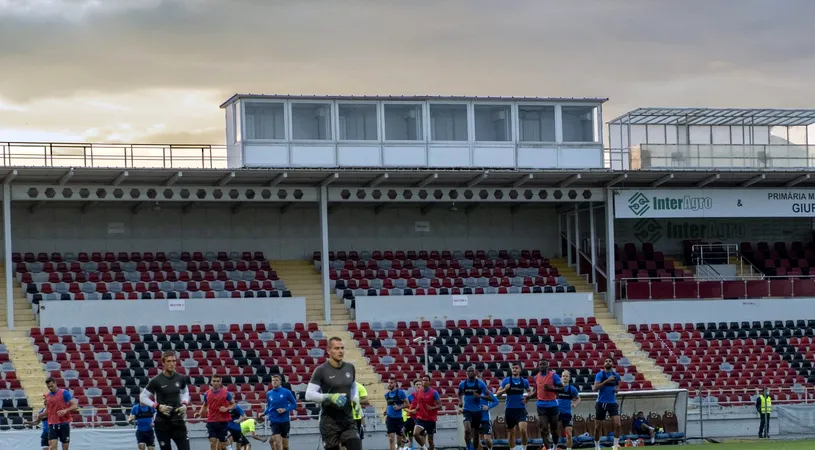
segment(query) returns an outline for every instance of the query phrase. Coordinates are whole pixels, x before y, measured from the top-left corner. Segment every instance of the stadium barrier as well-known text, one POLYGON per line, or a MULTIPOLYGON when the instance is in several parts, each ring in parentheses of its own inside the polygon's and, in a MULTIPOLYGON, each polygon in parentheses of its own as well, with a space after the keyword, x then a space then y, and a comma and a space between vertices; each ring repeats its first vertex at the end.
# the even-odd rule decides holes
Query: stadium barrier
POLYGON ((691 299, 746 299, 769 298, 815 297, 815 279, 803 276, 763 276, 759 277, 741 277, 737 279, 709 280, 699 280, 693 277, 667 278, 625 278, 617 281, 617 298, 621 301, 691 299))
POLYGON ((227 168, 226 145, 193 144, 134 144, 76 143, 0 142, 0 154, 3 166, 11 167, 26 166, 68 167, 127 168, 195 168, 204 169, 227 168))

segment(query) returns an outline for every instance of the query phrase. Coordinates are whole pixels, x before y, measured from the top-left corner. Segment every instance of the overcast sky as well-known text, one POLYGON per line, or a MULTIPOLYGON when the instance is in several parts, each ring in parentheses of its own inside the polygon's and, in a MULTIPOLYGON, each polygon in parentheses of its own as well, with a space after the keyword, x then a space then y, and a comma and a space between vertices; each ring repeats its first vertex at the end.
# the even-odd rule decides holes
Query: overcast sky
POLYGON ((815 0, 291 0, 0 0, 0 141, 38 140, 221 143, 224 139, 223 113, 217 106, 233 93, 493 95, 581 97, 609 97, 604 119, 641 106, 815 107, 815 0))

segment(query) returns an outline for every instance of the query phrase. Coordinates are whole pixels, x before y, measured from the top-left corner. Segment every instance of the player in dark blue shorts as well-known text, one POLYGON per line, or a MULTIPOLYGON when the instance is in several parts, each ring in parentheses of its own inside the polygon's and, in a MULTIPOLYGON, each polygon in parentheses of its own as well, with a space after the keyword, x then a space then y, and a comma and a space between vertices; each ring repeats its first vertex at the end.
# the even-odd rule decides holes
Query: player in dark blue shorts
POLYGON ((610 358, 606 358, 604 362, 604 368, 596 374, 593 386, 593 390, 598 391, 598 395, 596 403, 594 437, 596 450, 600 450, 600 442, 602 422, 610 418, 613 424, 614 440, 613 449, 619 449, 619 438, 621 434, 621 425, 619 413, 619 407, 615 397, 619 389, 620 377, 614 369, 614 361, 610 358))
POLYGON ((410 404, 406 393, 399 388, 395 377, 391 376, 388 382, 389 391, 385 394, 385 398, 387 405, 387 409, 385 413, 386 419, 386 428, 390 450, 395 450, 404 444, 404 426, 403 409, 409 408, 410 404))
MULTIPOLYGON (((41 424, 42 428, 41 439, 41 450, 50 450, 49 441, 49 429, 48 425, 47 412, 44 406, 30 421, 26 421, 26 424, 32 427, 38 425, 36 424, 41 424)), ((44 405, 46 404, 45 396, 43 397, 44 405)))
POLYGON ((458 388, 459 406, 462 411, 465 430, 465 441, 469 450, 479 447, 477 436, 481 424, 482 412, 486 410, 481 402, 482 396, 489 399, 488 392, 488 388, 485 383, 476 377, 476 372, 475 367, 471 365, 467 369, 467 378, 459 384, 458 388))
POLYGON ((482 398, 481 402, 483 411, 482 413, 480 426, 477 432, 480 440, 483 440, 487 448, 491 450, 493 448, 491 415, 489 410, 499 405, 499 400, 493 393, 488 391, 488 397, 482 398))
POLYGON ((518 436, 520 433, 521 446, 525 450, 528 444, 527 423, 528 414, 525 401, 525 395, 529 393, 530 389, 529 381, 521 376, 521 367, 520 363, 516 362, 512 364, 512 375, 504 379, 501 383, 501 387, 496 393, 497 396, 506 394, 505 422, 507 427, 508 435, 509 448, 513 448, 517 443, 518 436))
POLYGON ((128 418, 128 421, 136 424, 136 437, 139 450, 153 450, 155 447, 155 435, 153 425, 156 410, 149 406, 138 404, 134 405, 128 418))
POLYGON ((578 389, 574 385, 570 384, 571 378, 571 373, 567 370, 562 370, 561 379, 564 387, 563 391, 558 393, 559 420, 566 438, 566 450, 571 450, 573 443, 573 435, 572 408, 578 405, 580 401, 578 389))

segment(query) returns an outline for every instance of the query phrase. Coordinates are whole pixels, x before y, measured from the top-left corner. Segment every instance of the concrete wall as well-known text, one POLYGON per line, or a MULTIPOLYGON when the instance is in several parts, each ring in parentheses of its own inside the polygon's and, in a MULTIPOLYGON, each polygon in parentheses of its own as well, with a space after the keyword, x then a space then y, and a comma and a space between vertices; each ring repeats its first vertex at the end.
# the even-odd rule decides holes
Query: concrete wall
MULTIPOLYGON (((27 207, 15 206, 12 211, 13 251, 26 252, 132 251, 263 251, 270 259, 308 259, 320 246, 320 231, 317 204, 297 205, 284 214, 274 207, 247 206, 233 215, 228 206, 202 205, 193 207, 188 213, 183 213, 179 205, 164 205, 158 212, 148 207, 135 215, 126 207, 100 204, 86 214, 81 213, 79 203, 63 204, 56 207, 46 204, 31 213, 27 207), (109 233, 108 225, 123 223, 124 233, 109 233)), ((331 250, 416 249, 438 250, 493 249, 539 249, 546 255, 552 255, 556 248, 557 221, 554 206, 548 205, 524 207, 512 215, 509 206, 485 205, 465 215, 463 207, 451 212, 445 205, 422 214, 421 205, 393 207, 389 206, 376 215, 373 205, 338 205, 329 216, 329 237, 331 250), (416 232, 416 221, 430 222, 429 232, 416 232)))
POLYGON ((625 325, 632 324, 648 324, 745 321, 788 320, 813 317, 815 309, 815 298, 791 298, 787 299, 776 298, 766 299, 683 300, 631 301, 615 303, 615 314, 618 320, 625 325))
POLYGON ((269 323, 306 323, 305 299, 301 297, 291 298, 268 298, 160 300, 78 301, 55 301, 41 303, 40 322, 41 327, 72 327, 128 325, 165 325, 269 323), (183 310, 170 310, 171 305, 183 305, 183 310))
POLYGON ((534 317, 563 318, 590 317, 594 315, 593 293, 573 293, 561 294, 551 293, 549 294, 511 294, 455 296, 413 296, 409 297, 395 296, 356 297, 356 322, 368 322, 436 320, 480 319, 486 318, 513 319, 534 317))

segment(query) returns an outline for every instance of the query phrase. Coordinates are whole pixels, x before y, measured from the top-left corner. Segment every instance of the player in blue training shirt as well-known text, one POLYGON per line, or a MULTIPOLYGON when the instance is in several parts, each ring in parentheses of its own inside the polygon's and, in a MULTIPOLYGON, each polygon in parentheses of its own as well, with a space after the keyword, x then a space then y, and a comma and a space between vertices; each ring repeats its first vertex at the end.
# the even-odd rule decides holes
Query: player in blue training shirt
POLYGON ((598 391, 598 395, 596 403, 594 439, 595 439, 595 449, 600 450, 600 442, 602 422, 610 417, 613 425, 614 439, 613 449, 619 449, 619 438, 621 434, 621 425, 619 413, 619 406, 616 400, 616 394, 619 388, 620 377, 614 369, 615 366, 612 358, 606 358, 604 362, 604 368, 596 374, 593 386, 593 390, 598 391))
POLYGON ((566 439, 566 450, 571 450, 573 443, 573 435, 572 408, 577 406, 580 401, 578 389, 574 385, 570 384, 571 378, 571 373, 567 370, 563 370, 561 377, 562 382, 564 387, 563 391, 558 393, 559 417, 560 423, 563 429, 566 439))
POLYGON ((133 406, 128 421, 136 423, 136 435, 138 448, 141 450, 153 450, 155 447, 155 436, 153 424, 156 411, 153 407, 139 404, 133 406))
POLYGON ((243 436, 240 423, 247 418, 244 410, 240 406, 236 404, 234 408, 230 412, 230 420, 227 427, 229 435, 227 448, 231 448, 233 444, 237 449, 242 447, 243 436))
POLYGON ((512 373, 511 377, 506 377, 501 383, 501 387, 495 394, 499 396, 506 394, 505 415, 505 422, 507 429, 509 447, 512 448, 516 446, 519 433, 522 449, 526 449, 528 444, 527 423, 528 414, 525 402, 525 395, 529 393, 530 389, 529 381, 521 376, 522 369, 520 363, 514 362, 511 369, 512 373))
POLYGON ((486 410, 486 406, 483 406, 481 402, 482 396, 488 398, 488 388, 485 383, 476 377, 476 372, 475 367, 471 365, 466 370, 467 378, 458 385, 459 408, 462 410, 465 432, 465 442, 468 449, 479 448, 477 434, 481 424, 482 412, 486 410))
POLYGON ((292 392, 288 389, 282 387, 282 377, 278 374, 273 374, 271 380, 273 388, 267 392, 267 400, 266 407, 262 415, 269 424, 272 437, 270 441, 277 448, 287 448, 290 430, 290 413, 297 408, 297 401, 292 392))
MULTIPOLYGON (((26 425, 35 426, 40 423, 42 427, 41 440, 41 450, 50 450, 49 439, 49 430, 48 425, 47 412, 45 406, 31 419, 33 420, 26 421, 26 425)), ((44 405, 47 405, 47 401, 45 396, 43 396, 44 405)))
POLYGON ((478 433, 479 441, 483 440, 487 448, 491 450, 493 448, 491 415, 489 410, 499 405, 499 400, 492 392, 488 391, 486 397, 482 398, 481 402, 483 411, 481 417, 481 423, 478 430, 473 430, 478 433))
POLYGON ((403 390, 399 389, 395 376, 390 376, 388 383, 389 391, 385 394, 385 398, 387 405, 387 409, 385 413, 387 434, 390 450, 394 450, 404 445, 404 428, 405 422, 403 416, 403 409, 409 408, 410 404, 407 395, 403 390))

